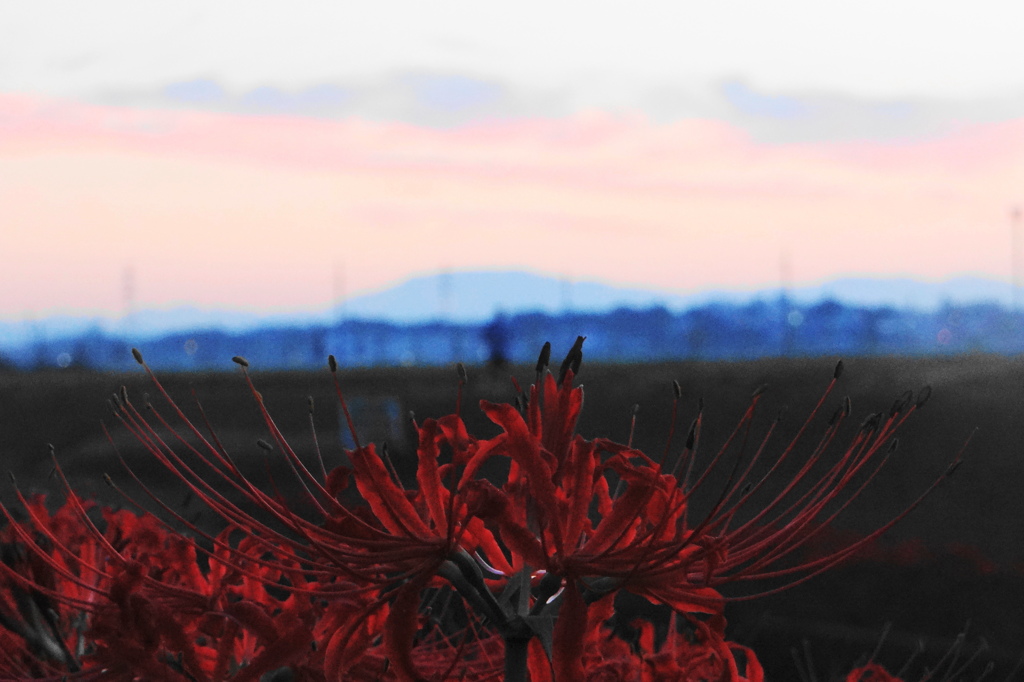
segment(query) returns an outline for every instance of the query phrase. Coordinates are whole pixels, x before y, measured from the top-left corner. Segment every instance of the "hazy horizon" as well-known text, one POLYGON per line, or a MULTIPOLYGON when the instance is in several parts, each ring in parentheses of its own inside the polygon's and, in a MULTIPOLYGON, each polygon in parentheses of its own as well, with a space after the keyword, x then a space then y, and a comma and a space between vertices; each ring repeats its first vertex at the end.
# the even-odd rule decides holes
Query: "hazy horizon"
POLYGON ((148 8, 106 0, 86 6, 56 0, 0 9, 0 195, 3 219, 0 319, 33 319, 60 312, 116 317, 133 310, 181 305, 276 312, 327 308, 336 300, 386 288, 417 274, 450 270, 525 270, 575 280, 678 291, 804 286, 841 277, 907 277, 933 282, 967 274, 1012 283, 1011 210, 1024 201, 1024 46, 1014 32, 1024 10, 1010 5, 981 13, 953 4, 868 2, 846 11, 797 0, 762 7, 730 2, 693 8, 660 1, 643 6, 521 3, 514 12, 447 0, 426 6, 390 1, 372 7, 180 4, 148 8))

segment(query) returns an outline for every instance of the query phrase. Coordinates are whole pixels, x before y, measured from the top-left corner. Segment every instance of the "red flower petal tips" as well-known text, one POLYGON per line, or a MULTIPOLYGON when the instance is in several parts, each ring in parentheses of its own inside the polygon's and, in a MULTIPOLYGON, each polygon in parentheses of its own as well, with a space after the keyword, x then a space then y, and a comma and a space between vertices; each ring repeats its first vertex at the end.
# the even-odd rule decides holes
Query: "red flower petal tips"
MULTIPOLYGON (((115 402, 116 417, 162 467, 220 519, 222 530, 201 529, 158 500, 161 518, 142 511, 95 510, 68 489, 68 503, 51 514, 40 499, 22 499, 27 519, 5 508, 0 590, 0 679, 221 681, 270 680, 285 669, 293 680, 604 680, 764 680, 754 652, 725 639, 724 604, 794 585, 844 560, 911 509, 865 538, 827 556, 805 559, 796 551, 858 496, 888 457, 895 432, 923 402, 906 399, 865 423, 845 446, 838 445, 849 408, 840 408, 793 473, 782 479, 837 381, 840 368, 796 437, 770 460, 772 427, 760 442, 749 439, 760 395, 754 396, 731 437, 699 467, 699 415, 675 464, 669 468, 670 444, 657 460, 624 444, 576 434, 584 390, 573 385, 582 361, 582 336, 565 359, 557 380, 546 369, 550 346, 541 354, 536 381, 519 407, 482 401, 479 409, 503 431, 490 439, 475 439, 457 413, 418 424, 416 489, 404 488, 372 443, 347 452, 352 467, 326 468, 317 448, 318 473, 311 473, 274 423, 240 358, 239 363, 276 451, 289 462, 299 506, 286 500, 285 488, 266 491, 245 476, 216 436, 193 424, 135 352, 169 407, 170 418, 150 406, 140 412, 123 393, 115 402), (639 648, 627 644, 607 623, 623 590, 672 608, 674 615, 665 642, 655 644, 651 623, 639 623, 639 648), (480 477, 481 465, 492 457, 508 460, 507 475, 498 480, 480 477), (725 474, 724 487, 708 491, 714 469, 725 474), (706 513, 692 511, 699 495, 706 513), (731 594, 733 584, 754 588, 731 594)), ((883 670, 856 670, 865 679, 882 679, 883 670)))

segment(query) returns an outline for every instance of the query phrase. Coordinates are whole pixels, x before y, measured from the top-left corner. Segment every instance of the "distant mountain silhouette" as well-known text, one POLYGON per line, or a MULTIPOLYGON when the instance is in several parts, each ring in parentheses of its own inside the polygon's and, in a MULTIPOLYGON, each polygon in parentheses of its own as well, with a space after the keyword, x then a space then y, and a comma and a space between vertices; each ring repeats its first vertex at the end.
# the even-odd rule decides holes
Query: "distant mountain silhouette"
MULTIPOLYGON (((397 323, 419 323, 442 319, 465 323, 480 323, 499 313, 543 312, 556 315, 564 312, 599 313, 621 308, 648 308, 660 306, 676 312, 716 302, 740 305, 759 300, 777 300, 781 294, 780 288, 753 290, 668 291, 611 285, 593 281, 571 281, 553 276, 517 271, 458 271, 417 276, 383 290, 356 295, 337 309, 270 315, 231 310, 206 310, 193 307, 138 311, 129 320, 62 316, 29 321, 0 322, 0 346, 22 346, 42 340, 79 336, 91 331, 134 338, 150 338, 178 331, 212 329, 239 332, 265 327, 297 327, 321 325, 344 319, 378 320, 397 323)), ((1006 283, 978 277, 962 276, 939 282, 925 282, 908 278, 843 278, 816 285, 793 288, 785 293, 794 304, 811 304, 824 299, 858 307, 889 307, 922 311, 933 310, 945 303, 958 304, 989 302, 1007 305, 1010 300, 1010 287, 1006 283)))
MULTIPOLYGON (((363 319, 385 319, 398 322, 420 322, 441 318, 467 322, 477 322, 492 318, 496 313, 543 312, 556 314, 569 310, 584 312, 605 312, 619 307, 642 308, 663 306, 675 312, 714 302, 742 304, 758 300, 775 300, 782 294, 779 288, 752 290, 712 290, 696 292, 677 292, 615 286, 592 281, 575 282, 538 274, 514 272, 452 272, 415 277, 385 290, 361 295, 346 302, 343 313, 349 317, 363 319)), ((863 307, 887 307, 932 310, 946 303, 1010 302, 1010 289, 1007 283, 977 277, 963 276, 939 282, 925 282, 908 278, 843 278, 816 285, 792 288, 786 295, 794 302, 804 304, 827 300, 863 307)))

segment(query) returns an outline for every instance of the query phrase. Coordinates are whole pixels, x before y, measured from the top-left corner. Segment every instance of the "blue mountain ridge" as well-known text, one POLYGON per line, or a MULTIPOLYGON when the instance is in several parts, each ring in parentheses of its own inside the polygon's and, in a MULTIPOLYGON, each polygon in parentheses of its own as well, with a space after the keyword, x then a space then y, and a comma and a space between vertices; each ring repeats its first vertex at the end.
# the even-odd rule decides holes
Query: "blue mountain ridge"
MULTIPOLYGON (((403 324, 423 323, 440 319, 463 323, 479 323, 502 313, 542 312, 555 315, 571 311, 600 313, 624 307, 637 309, 663 306, 674 312, 714 303, 744 304, 759 300, 776 300, 783 293, 779 287, 747 290, 719 289, 688 292, 617 286, 596 281, 574 281, 555 276, 519 271, 453 271, 416 276, 385 289, 359 294, 333 308, 270 314, 236 310, 202 309, 193 306, 140 310, 127 319, 63 315, 28 321, 0 321, 0 346, 11 347, 87 334, 92 332, 148 339, 179 331, 217 329, 236 333, 264 327, 298 327, 324 325, 345 319, 378 320, 403 324)), ((1011 287, 1005 282, 973 276, 961 276, 936 282, 902 278, 847 277, 787 290, 789 300, 803 306, 827 299, 858 307, 889 307, 922 311, 933 310, 945 304, 997 303, 1005 306, 1011 302, 1011 287)))

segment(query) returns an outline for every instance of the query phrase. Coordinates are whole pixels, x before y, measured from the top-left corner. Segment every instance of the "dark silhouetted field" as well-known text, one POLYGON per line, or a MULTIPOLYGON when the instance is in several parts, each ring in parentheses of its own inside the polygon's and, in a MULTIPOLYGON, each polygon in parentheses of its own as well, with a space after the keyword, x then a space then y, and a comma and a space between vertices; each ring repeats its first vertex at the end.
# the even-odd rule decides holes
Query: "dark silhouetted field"
MULTIPOLYGON (((848 440, 868 413, 886 410, 904 390, 932 386, 932 399, 903 429, 898 450, 882 475, 835 525, 853 537, 881 525, 908 504, 939 475, 976 428, 962 466, 924 505, 887 535, 874 559, 859 560, 775 597, 730 606, 731 637, 755 648, 776 680, 794 676, 789 649, 806 637, 821 680, 848 667, 858 655, 871 653, 886 621, 894 625, 880 658, 897 666, 924 635, 930 644, 921 660, 935 662, 969 619, 968 642, 982 636, 993 646, 988 656, 1005 672, 1024 644, 1024 360, 989 355, 922 359, 848 358, 840 386, 812 428, 805 447, 809 450, 844 394, 850 396, 854 411, 841 437, 848 440)), ((643 365, 583 365, 579 378, 586 396, 579 432, 586 437, 627 438, 632 404, 640 404, 634 445, 660 456, 669 430, 673 378, 683 389, 676 444, 680 447, 700 396, 705 400, 705 423, 700 449, 705 462, 732 429, 756 387, 769 384, 754 431, 759 437, 782 408, 787 408, 775 442, 779 446, 792 437, 832 376, 835 359, 774 359, 735 363, 671 363, 643 365)), ((201 512, 110 417, 105 399, 123 383, 137 406, 156 392, 141 371, 127 375, 56 372, 0 375, 0 453, 23 491, 59 491, 44 444, 51 443, 75 488, 114 503, 117 495, 100 481, 105 471, 121 482, 127 479, 100 425, 105 420, 123 456, 167 502, 186 505, 188 515, 201 512)), ((349 370, 341 374, 343 389, 355 408, 357 427, 364 439, 388 438, 396 467, 407 483, 413 481, 413 437, 406 413, 422 418, 446 414, 454 410, 457 378, 454 368, 349 370)), ((192 417, 199 415, 191 397, 193 389, 225 445, 261 481, 269 470, 277 485, 287 487, 288 470, 254 443, 268 436, 239 371, 217 374, 161 375, 166 387, 192 417)), ((282 431, 306 460, 313 463, 306 395, 314 396, 316 429, 329 466, 342 460, 338 410, 329 373, 260 372, 255 366, 251 374, 282 431)), ((511 373, 526 387, 534 379, 531 367, 515 367, 509 373, 472 367, 463 413, 471 433, 488 437, 498 430, 475 409, 478 399, 512 400, 511 373)), ((10 484, 1 492, 4 502, 12 500, 10 484)))

